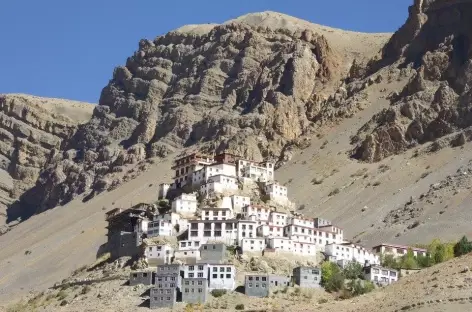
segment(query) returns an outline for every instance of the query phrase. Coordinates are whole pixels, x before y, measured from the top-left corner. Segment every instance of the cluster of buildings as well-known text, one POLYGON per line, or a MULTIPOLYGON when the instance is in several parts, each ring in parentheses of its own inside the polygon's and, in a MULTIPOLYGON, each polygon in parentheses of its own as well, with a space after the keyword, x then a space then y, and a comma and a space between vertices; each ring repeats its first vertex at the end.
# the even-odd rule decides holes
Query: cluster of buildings
MULTIPOLYGON (((384 244, 369 249, 345 240, 343 230, 323 218, 308 218, 288 212, 293 205, 288 198, 288 189, 274 180, 274 163, 268 162, 259 163, 226 153, 212 157, 196 153, 177 158, 172 168, 175 172, 174 183, 159 185, 159 198, 169 200, 169 205, 164 209, 149 209, 149 205, 141 204, 126 210, 114 209, 106 214, 108 225, 108 244, 113 259, 124 256, 143 257, 150 267, 158 268, 152 272, 133 273, 129 283, 145 283, 154 286, 151 292, 151 307, 169 306, 180 300, 188 303, 205 302, 208 293, 214 289, 234 290, 235 284, 235 267, 226 263, 227 246, 231 246, 240 254, 252 254, 259 255, 284 253, 307 257, 313 261, 319 261, 318 255, 343 267, 354 260, 364 266, 366 278, 380 284, 388 284, 397 280, 399 275, 395 270, 388 270, 380 267, 380 254, 391 254, 397 257, 404 255, 410 247, 384 244), (257 187, 269 204, 256 204, 251 202, 251 197, 242 195, 241 190, 248 186, 257 187)), ((245 280, 245 293, 251 296, 266 296, 271 288, 295 283, 303 287, 318 287, 321 279, 318 268, 297 268, 291 277, 271 275, 246 275, 245 280)), ((413 248, 415 255, 426 253, 425 249, 413 248)))

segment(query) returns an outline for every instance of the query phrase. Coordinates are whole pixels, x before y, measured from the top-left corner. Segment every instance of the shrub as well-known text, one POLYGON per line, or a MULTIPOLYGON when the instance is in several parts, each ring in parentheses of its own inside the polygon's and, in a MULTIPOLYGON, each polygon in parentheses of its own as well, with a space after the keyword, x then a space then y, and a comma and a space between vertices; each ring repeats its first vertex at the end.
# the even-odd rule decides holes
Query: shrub
POLYGON ((467 254, 471 252, 472 252, 472 243, 467 240, 466 236, 463 236, 459 242, 454 245, 454 255, 457 257, 467 254))
POLYGON ((212 296, 216 298, 224 296, 227 292, 226 290, 222 289, 214 289, 216 290, 212 290, 211 295, 212 293, 212 296))
POLYGON ((343 274, 346 279, 350 279, 353 280, 359 278, 361 278, 363 275, 363 269, 362 265, 356 262, 351 262, 344 268, 343 273, 343 274))
POLYGON ((82 288, 81 293, 83 295, 84 295, 90 292, 91 291, 91 287, 88 285, 86 285, 86 286, 82 288))
POLYGON ((244 304, 238 304, 235 306, 235 310, 244 310, 245 308, 244 304))
POLYGON ((339 194, 340 192, 339 188, 336 188, 330 192, 328 196, 333 196, 339 194))
POLYGON ((314 178, 310 181, 315 185, 318 185, 323 183, 324 179, 322 178, 324 177, 318 176, 314 178))
POLYGON ((61 292, 60 290, 56 296, 58 300, 65 300, 63 299, 67 298, 67 293, 63 290, 61 290, 61 292))
POLYGON ((68 304, 67 300, 63 300, 62 302, 61 300, 60 306, 64 306, 68 304))
POLYGON ((382 183, 380 181, 376 181, 372 184, 375 188, 375 186, 378 186, 382 183))
POLYGON ((335 263, 327 262, 322 263, 321 267, 322 277, 321 283, 325 290, 329 292, 333 292, 338 291, 342 289, 344 285, 344 277, 339 267, 335 263))
POLYGON ((421 176, 421 179, 423 179, 427 177, 431 172, 432 171, 428 171, 424 172, 421 176))
POLYGON ((318 302, 319 304, 323 304, 328 302, 329 301, 325 298, 321 298, 323 299, 319 299, 318 302))

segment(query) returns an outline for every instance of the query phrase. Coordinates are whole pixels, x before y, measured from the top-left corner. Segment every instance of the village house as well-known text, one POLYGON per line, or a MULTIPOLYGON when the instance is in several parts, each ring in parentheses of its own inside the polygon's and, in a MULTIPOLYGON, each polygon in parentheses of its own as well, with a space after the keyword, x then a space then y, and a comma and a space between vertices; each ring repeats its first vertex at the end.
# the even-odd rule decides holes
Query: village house
POLYGON ((170 169, 175 170, 174 182, 176 188, 180 188, 188 184, 191 184, 194 172, 200 170, 206 166, 211 165, 214 161, 212 157, 199 153, 192 153, 192 154, 180 157, 175 160, 173 165, 170 169))
POLYGON ((274 180, 274 171, 275 165, 271 162, 265 162, 259 163, 252 161, 241 159, 239 159, 237 165, 238 175, 239 177, 248 178, 254 181, 259 182, 268 182, 274 180))
POLYGON ((249 296, 258 297, 268 297, 271 290, 275 290, 279 287, 285 287, 290 285, 290 277, 281 276, 277 275, 257 274, 247 274, 245 277, 245 295, 249 296))
POLYGON ((364 266, 371 265, 376 265, 380 264, 379 256, 371 252, 362 246, 350 243, 346 243, 340 244, 332 243, 325 246, 325 254, 333 261, 349 261, 347 262, 353 261, 357 262, 364 266))
POLYGON ((320 228, 328 226, 331 226, 332 224, 330 220, 323 219, 318 217, 317 217, 315 218, 314 219, 314 224, 315 228, 320 228))
POLYGON ((210 240, 217 241, 221 241, 229 245, 235 245, 238 240, 238 227, 237 229, 238 220, 189 220, 188 240, 193 241, 199 241, 203 243, 210 240))
POLYGON ((269 221, 269 217, 271 213, 271 209, 267 207, 256 205, 248 205, 250 206, 243 207, 242 210, 242 216, 243 220, 248 220, 257 221, 257 225, 265 224, 269 221))
POLYGON ((205 197, 209 196, 211 194, 221 194, 231 192, 236 192, 239 188, 238 180, 236 177, 219 174, 220 175, 215 175, 208 179, 208 181, 204 183, 200 186, 200 194, 205 197))
POLYGON ((290 205, 291 203, 288 197, 288 188, 275 182, 270 182, 272 183, 267 183, 265 186, 265 194, 270 197, 268 198, 272 201, 280 205, 290 205))
POLYGON ((150 308, 152 309, 166 307, 171 307, 175 304, 177 300, 178 288, 181 287, 181 282, 180 271, 181 267, 177 264, 173 264, 169 265, 161 265, 157 267, 155 287, 151 288, 150 293, 150 308))
POLYGON ((398 281, 399 276, 399 272, 396 270, 380 267, 382 266, 376 266, 372 265, 374 266, 369 266, 364 268, 364 276, 365 280, 374 282, 375 284, 383 286, 393 283, 397 281, 398 281))
POLYGON ((242 239, 240 244, 240 248, 242 253, 253 252, 262 252, 266 247, 266 239, 262 237, 258 237, 256 238, 250 238, 242 239))
POLYGON ((164 244, 159 244, 147 244, 143 247, 144 249, 144 255, 148 262, 148 266, 153 267, 160 265, 168 264, 172 263, 174 253, 174 249, 170 245, 164 244))
POLYGON ((283 237, 284 235, 284 226, 280 226, 269 224, 270 225, 265 224, 257 227, 257 236, 264 237, 283 237))
POLYGON ((407 246, 392 244, 384 244, 386 243, 379 245, 373 247, 374 252, 378 254, 388 255, 387 254, 391 255, 395 258, 397 258, 407 254, 408 250, 412 250, 414 256, 425 256, 427 255, 427 251, 426 249, 407 246))
POLYGON ((221 220, 219 221, 233 219, 234 217, 233 212, 231 208, 202 208, 201 211, 201 220, 221 220))
POLYGON ((202 244, 202 245, 199 250, 200 252, 200 262, 205 263, 216 264, 225 262, 227 258, 226 252, 227 250, 226 245, 222 243, 205 243, 207 244, 202 244))
POLYGON ((293 242, 290 238, 286 237, 269 237, 271 238, 267 238, 267 248, 270 249, 274 250, 276 252, 288 252, 292 253, 293 251, 293 242))
POLYGON ((288 223, 288 219, 289 219, 286 213, 282 213, 273 211, 271 212, 270 213, 268 223, 271 226, 279 226, 283 227, 287 225, 288 223))
POLYGON ((321 281, 321 269, 314 267, 297 267, 293 269, 293 273, 294 283, 299 286, 305 288, 319 288, 321 281))
POLYGON ((190 264, 186 264, 182 266, 183 278, 203 278, 208 279, 208 277, 209 265, 205 263, 202 263, 198 264, 194 264, 196 265, 190 264))
POLYGON ((163 236, 172 236, 176 235, 181 231, 186 229, 188 223, 187 219, 183 218, 177 213, 173 212, 159 215, 154 215, 152 221, 144 220, 142 222, 142 230, 144 231, 145 228, 147 228, 148 237, 163 236), (144 226, 145 223, 148 223, 148 225, 144 226))
POLYGON ((191 304, 205 303, 208 298, 208 282, 206 278, 182 278, 182 301, 191 304))
POLYGON ((196 213, 198 205, 198 203, 196 194, 192 193, 190 194, 182 194, 174 199, 171 204, 171 210, 172 212, 184 215, 192 215, 196 213))
POLYGON ((200 251, 199 249, 201 245, 201 241, 191 241, 185 240, 187 241, 179 241, 179 245, 178 249, 174 253, 174 259, 177 260, 181 261, 184 263, 191 264, 195 264, 200 258, 200 251))
POLYGON ((130 273, 129 285, 131 286, 140 285, 138 284, 146 285, 146 286, 154 284, 155 276, 155 272, 149 271, 135 271, 130 273))
POLYGON ((241 211, 243 207, 249 206, 251 204, 250 197, 246 196, 232 195, 230 198, 232 202, 232 206, 233 210, 237 211, 241 211))
POLYGON ((214 289, 234 290, 235 286, 236 270, 234 265, 224 264, 211 264, 209 267, 209 272, 208 283, 210 291, 214 289))
POLYGON ((236 177, 236 167, 234 164, 220 163, 213 163, 213 164, 206 166, 199 170, 193 173, 192 181, 192 185, 196 187, 208 182, 209 179, 214 176, 221 175, 232 177, 236 177))
POLYGON ((257 237, 257 227, 258 223, 256 221, 246 220, 239 220, 237 223, 237 233, 236 231, 237 237, 237 242, 241 242, 242 239, 247 238, 253 238, 257 237))

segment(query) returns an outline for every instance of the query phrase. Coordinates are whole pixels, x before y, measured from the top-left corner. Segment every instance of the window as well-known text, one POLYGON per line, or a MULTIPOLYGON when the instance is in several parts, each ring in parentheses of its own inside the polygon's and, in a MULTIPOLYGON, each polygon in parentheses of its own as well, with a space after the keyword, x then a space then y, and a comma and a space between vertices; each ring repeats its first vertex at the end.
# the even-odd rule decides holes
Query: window
POLYGON ((175 283, 170 283, 170 287, 172 288, 175 287, 175 283))
POLYGON ((248 280, 251 281, 253 280, 253 277, 251 276, 249 276, 248 280))
POLYGON ((252 283, 248 283, 248 287, 250 288, 254 285, 252 283))
POLYGON ((214 272, 218 272, 218 268, 217 267, 213 267, 212 270, 214 272))
POLYGON ((201 293, 203 292, 202 288, 198 288, 198 292, 201 293))
POLYGON ((185 281, 184 283, 185 285, 189 285, 189 281, 185 281))
POLYGON ((193 289, 192 287, 191 292, 194 293, 195 291, 194 287, 193 289))
POLYGON ((231 274, 226 274, 226 278, 229 279, 231 278, 231 274))
POLYGON ((168 288, 166 291, 167 294, 170 294, 171 292, 170 288, 169 290, 168 288))
POLYGON ((206 245, 202 247, 204 248, 202 249, 207 250, 207 246, 206 245))
POLYGON ((225 271, 225 268, 224 267, 220 267, 220 270, 218 271, 223 272, 225 271))
POLYGON ((196 283, 200 286, 202 286, 203 285, 203 281, 199 281, 196 283))
POLYGON ((226 272, 231 272, 231 267, 227 267, 226 270, 226 272))
POLYGON ((134 278, 137 278, 138 276, 135 272, 133 275, 134 278))
POLYGON ((189 278, 194 278, 194 273, 190 273, 188 274, 189 278))
POLYGON ((259 288, 259 283, 256 283, 255 286, 257 288, 259 288))
POLYGON ((203 273, 198 273, 198 277, 201 278, 203 278, 203 273))
POLYGON ((256 281, 259 281, 259 277, 257 275, 255 278, 256 281))
POLYGON ((167 297, 167 301, 170 301, 171 299, 171 297, 167 297))
POLYGON ((212 278, 216 279, 218 275, 219 274, 212 274, 212 278))
POLYGON ((199 265, 198 268, 198 270, 202 271, 203 269, 204 271, 204 266, 203 265, 199 265))
POLYGON ((262 282, 263 281, 266 281, 268 279, 265 277, 261 277, 262 282))
POLYGON ((309 277, 305 276, 302 278, 306 279, 309 277))
POLYGON ((189 266, 189 271, 194 271, 194 266, 189 266))

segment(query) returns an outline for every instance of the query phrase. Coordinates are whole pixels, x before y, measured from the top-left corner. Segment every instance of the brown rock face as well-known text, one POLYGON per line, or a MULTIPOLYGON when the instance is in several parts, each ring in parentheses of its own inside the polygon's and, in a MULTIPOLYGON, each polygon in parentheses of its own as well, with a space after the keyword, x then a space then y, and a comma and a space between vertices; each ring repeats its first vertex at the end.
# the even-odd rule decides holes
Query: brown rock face
POLYGON ((416 69, 416 73, 401 93, 393 98, 391 107, 372 119, 368 126, 363 127, 357 135, 366 139, 354 151, 355 157, 365 161, 378 161, 391 155, 399 153, 418 143, 424 143, 472 126, 470 103, 470 86, 472 82, 472 62, 471 58, 472 28, 472 1, 425 1, 418 0, 410 9, 410 15, 405 25, 393 36, 382 52, 382 59, 370 63, 369 72, 387 65, 391 67, 408 67, 416 69))

